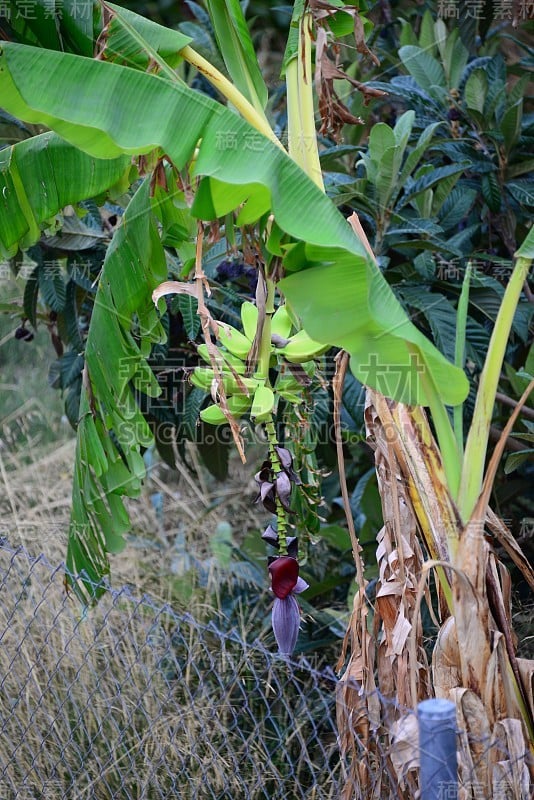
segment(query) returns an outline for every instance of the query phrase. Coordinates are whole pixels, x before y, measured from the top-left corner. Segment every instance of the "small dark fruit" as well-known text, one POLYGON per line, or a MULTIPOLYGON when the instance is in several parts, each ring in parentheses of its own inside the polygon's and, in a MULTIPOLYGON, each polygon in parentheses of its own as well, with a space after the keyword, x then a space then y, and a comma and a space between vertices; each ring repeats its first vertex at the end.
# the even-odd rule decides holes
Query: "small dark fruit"
POLYGON ((34 334, 29 330, 22 326, 17 328, 15 332, 15 339, 29 342, 34 339, 34 334))
POLYGON ((244 266, 243 262, 237 259, 224 259, 217 265, 217 278, 222 281, 224 281, 240 277, 244 271, 244 266))

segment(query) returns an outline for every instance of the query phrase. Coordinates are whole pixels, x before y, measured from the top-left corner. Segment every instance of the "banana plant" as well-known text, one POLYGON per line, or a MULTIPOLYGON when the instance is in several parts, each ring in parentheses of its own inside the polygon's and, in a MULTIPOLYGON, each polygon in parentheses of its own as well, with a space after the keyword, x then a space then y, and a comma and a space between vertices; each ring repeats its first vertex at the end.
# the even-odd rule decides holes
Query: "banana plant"
MULTIPOLYGON (((394 512, 397 561, 385 543, 381 548, 381 591, 377 620, 391 649, 379 648, 379 674, 384 680, 389 662, 395 696, 412 705, 433 691, 420 675, 421 645, 417 620, 417 583, 430 567, 436 570, 444 632, 457 641, 455 683, 446 690, 467 689, 485 704, 490 726, 509 718, 518 720, 525 738, 531 734, 529 702, 503 614, 502 594, 482 534, 494 469, 491 462, 484 480, 485 456, 497 380, 513 316, 532 256, 531 236, 522 248, 503 300, 478 392, 478 401, 466 442, 450 420, 448 408, 461 407, 470 388, 464 370, 462 313, 459 305, 456 363, 451 363, 413 324, 385 280, 357 217, 347 221, 324 191, 314 118, 313 68, 319 83, 319 106, 325 130, 335 133, 354 119, 334 90, 334 81, 348 77, 327 55, 337 35, 354 35, 358 51, 370 56, 365 40, 367 22, 354 6, 340 2, 295 2, 284 64, 288 103, 288 151, 268 123, 266 88, 238 0, 207 2, 226 75, 199 53, 186 34, 164 28, 106 1, 96 6, 94 38, 96 56, 6 41, 0 45, 0 85, 4 109, 16 119, 54 131, 4 149, 0 163, 1 246, 8 257, 34 244, 54 226, 64 205, 127 192, 129 203, 105 255, 85 342, 68 555, 69 581, 86 603, 101 593, 100 579, 109 572, 108 554, 122 550, 129 524, 122 498, 138 495, 145 473, 142 452, 154 439, 136 398, 157 396, 162 390, 149 364, 150 355, 165 339, 166 295, 195 298, 205 341, 190 381, 214 400, 200 414, 207 424, 230 423, 239 451, 245 456, 238 421, 245 413, 266 429, 268 455, 256 476, 259 500, 277 519, 262 535, 275 553, 268 564, 274 598, 273 627, 281 652, 289 655, 298 636, 299 610, 295 595, 307 588, 299 573, 298 544, 291 532, 291 498, 300 488, 292 451, 279 440, 275 422, 282 402, 300 408, 317 359, 332 346, 347 352, 352 374, 369 388, 368 424, 381 448, 376 468, 389 464, 389 478, 380 484, 385 511, 394 512), (241 306, 241 330, 213 317, 205 301, 209 291, 203 264, 205 239, 221 225, 228 241, 245 240, 258 271, 256 302, 241 306), (406 552, 400 524, 409 509, 433 562, 424 568, 414 533, 406 552), (187 79, 193 69, 212 85, 219 100, 191 88, 187 79), (409 691, 396 680, 410 674, 416 687, 409 691), (492 613, 485 584, 493 577, 492 613), (422 407, 429 408, 437 443, 422 407), (406 492, 397 486, 397 475, 406 478, 406 492), (495 632, 503 636, 497 651, 495 632)), ((363 731, 348 723, 342 741, 373 743, 368 720, 376 719, 375 692, 355 699, 349 677, 372 689, 374 666, 366 619, 365 583, 357 541, 353 543, 358 582, 350 633, 352 652, 341 694, 349 714, 369 703, 363 731)), ((364 165, 383 218, 396 198, 395 176, 417 166, 403 159, 414 116, 407 114, 394 127, 376 126, 364 165)), ((382 96, 387 87, 361 87, 367 100, 382 96)), ((354 760, 353 780, 372 784, 354 760)), ((428 181, 412 199, 434 188, 428 181)))
MULTIPOLYGON (((291 277, 280 284, 301 317, 308 299, 304 286, 312 280, 327 301, 315 311, 315 325, 306 334, 315 341, 310 354, 332 344, 351 351, 353 373, 385 394, 409 402, 457 404, 466 396, 467 382, 462 371, 450 363, 412 325, 357 236, 322 191, 280 144, 258 107, 261 91, 242 85, 243 93, 192 49, 187 35, 166 29, 111 4, 102 5, 108 20, 99 33, 100 59, 7 42, 0 49, 0 76, 4 108, 19 119, 53 128, 74 163, 84 156, 97 172, 132 155, 139 159, 124 184, 125 188, 152 162, 153 172, 136 191, 104 261, 85 349, 84 389, 81 401, 69 566, 76 574, 83 570, 94 580, 107 568, 106 553, 123 546, 122 532, 128 527, 120 496, 137 491, 143 470, 139 451, 151 438, 132 399, 135 386, 151 393, 159 391, 145 361, 152 345, 164 337, 151 294, 165 276, 165 255, 157 224, 183 231, 184 245, 192 240, 185 217, 207 221, 229 216, 237 228, 259 223, 260 251, 269 303, 273 304, 275 287, 268 273, 281 265, 291 277), (239 113, 189 88, 179 74, 184 61, 202 73, 239 113), (388 369, 391 360, 410 370, 414 355, 433 379, 402 381, 388 369), (114 342, 103 361, 104 342, 114 342), (185 184, 195 180, 198 188, 193 193, 185 184), (375 357, 368 366, 370 343, 375 357)), ((41 163, 29 160, 36 149, 23 142, 5 150, 2 199, 6 228, 2 234, 6 252, 34 243, 62 204, 95 195, 95 187, 70 180, 70 192, 62 198, 58 179, 47 178, 52 205, 43 204, 42 194, 27 176, 43 174, 41 163)), ((53 161, 50 148, 39 151, 45 164, 69 180, 73 169, 65 159, 53 161)), ((286 62, 289 75, 299 68, 298 37, 290 45, 286 62)), ((263 396, 270 398, 266 360, 263 364, 263 396)), ((240 8, 233 2, 231 18, 244 26, 240 8)), ((261 321, 266 340, 272 311, 267 310, 261 321)), ((189 291, 201 292, 198 280, 189 291)), ((285 349, 300 346, 290 339, 285 349)), ((228 62, 229 73, 238 67, 228 62)))

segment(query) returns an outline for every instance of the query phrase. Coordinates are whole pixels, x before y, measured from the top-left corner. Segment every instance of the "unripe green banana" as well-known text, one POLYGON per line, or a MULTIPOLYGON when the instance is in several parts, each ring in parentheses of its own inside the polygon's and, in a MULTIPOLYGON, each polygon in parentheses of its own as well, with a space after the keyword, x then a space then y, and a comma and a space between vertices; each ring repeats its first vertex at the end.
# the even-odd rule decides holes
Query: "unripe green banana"
MULTIPOLYGON (((306 388, 305 384, 297 379, 297 377, 286 367, 286 371, 279 373, 275 386, 275 392, 287 401, 293 404, 299 404, 304 401, 303 392, 306 388)), ((315 368, 314 361, 298 367, 303 373, 304 377, 307 377, 308 368, 305 373, 303 366, 307 368, 310 365, 315 368)))
MULTIPOLYGON (((258 385, 258 381, 251 378, 240 377, 238 381, 229 371, 223 371, 221 375, 225 392, 229 395, 238 394, 245 394, 244 390, 254 393, 258 385)), ((190 379, 192 384, 209 392, 215 377, 215 373, 213 369, 205 367, 196 367, 191 374, 190 379)))
MULTIPOLYGON (((219 355, 223 363, 225 363, 233 369, 238 374, 245 374, 246 365, 244 361, 227 351, 222 351, 218 349, 219 355)), ((197 349, 198 354, 209 366, 211 363, 208 348, 206 344, 200 344, 197 349)))
POLYGON ((239 380, 230 373, 225 373, 223 376, 223 383, 225 390, 228 394, 243 394, 245 389, 249 393, 254 393, 258 387, 259 381, 253 378, 239 377, 239 380))
POLYGON ((206 391, 209 392, 214 375, 214 371, 212 369, 203 367, 196 367, 190 375, 190 380, 193 385, 206 391))
MULTIPOLYGON (((233 417, 237 418, 243 415, 250 407, 253 398, 248 398, 241 395, 235 395, 227 399, 227 405, 229 410, 233 417)), ((200 411, 200 418, 205 422, 214 425, 225 424, 227 420, 219 405, 213 404, 200 411)))
POLYGON ((287 339, 290 335, 292 327, 292 322, 285 305, 286 304, 279 306, 279 307, 274 314, 271 321, 271 334, 287 339))
POLYGON ((209 354, 208 348, 206 344, 202 344, 197 347, 197 352, 200 357, 209 365, 211 364, 211 360, 209 354))
POLYGON ((273 390, 269 387, 261 384, 256 390, 252 401, 251 416, 257 422, 264 422, 269 418, 273 410, 275 401, 275 396, 273 390))
POLYGON ((301 330, 291 338, 286 346, 277 350, 277 352, 282 355, 289 361, 295 363, 302 364, 320 356, 328 350, 330 346, 316 342, 303 330, 301 330))
POLYGON ((259 313, 257 308, 251 301, 246 301, 242 303, 241 310, 241 317, 244 333, 251 344, 254 339, 256 334, 259 313))
POLYGON ((242 333, 230 325, 219 323, 219 329, 218 336, 219 340, 226 348, 230 353, 244 361, 247 357, 251 347, 251 341, 242 333))

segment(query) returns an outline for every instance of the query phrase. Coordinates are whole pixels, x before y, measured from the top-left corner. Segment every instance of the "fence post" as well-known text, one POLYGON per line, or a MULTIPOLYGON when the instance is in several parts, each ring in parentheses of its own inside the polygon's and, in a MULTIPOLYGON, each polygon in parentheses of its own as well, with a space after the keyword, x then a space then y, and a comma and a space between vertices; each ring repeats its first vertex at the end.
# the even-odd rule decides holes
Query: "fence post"
POLYGON ((423 700, 418 707, 421 800, 457 800, 458 793, 456 738, 456 709, 454 703, 444 699, 436 699, 423 700))

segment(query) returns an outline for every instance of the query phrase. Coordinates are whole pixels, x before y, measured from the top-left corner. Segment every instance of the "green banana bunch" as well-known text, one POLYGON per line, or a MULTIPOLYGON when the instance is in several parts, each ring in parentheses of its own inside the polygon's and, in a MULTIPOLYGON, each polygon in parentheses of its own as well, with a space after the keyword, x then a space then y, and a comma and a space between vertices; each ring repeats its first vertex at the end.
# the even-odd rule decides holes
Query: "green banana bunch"
MULTIPOLYGON (((302 403, 303 380, 297 378, 288 368, 280 371, 274 390, 265 384, 265 378, 245 377, 246 361, 256 334, 258 319, 258 308, 248 300, 241 305, 242 332, 227 323, 219 323, 218 339, 221 345, 218 349, 222 382, 227 399, 228 409, 233 416, 238 418, 248 412, 255 422, 263 422, 268 420, 274 409, 277 395, 294 404, 302 403)), ((316 368, 313 359, 325 353, 329 346, 315 342, 303 330, 290 337, 293 323, 285 305, 281 305, 271 318, 271 334, 272 338, 271 355, 279 358, 279 363, 288 362, 301 365, 300 369, 311 379, 316 368)), ((198 346, 198 354, 210 367, 197 366, 189 379, 196 386, 210 393, 216 379, 206 344, 198 346)), ((215 425, 222 424, 227 421, 219 405, 215 403, 199 412, 202 421, 215 425)))

